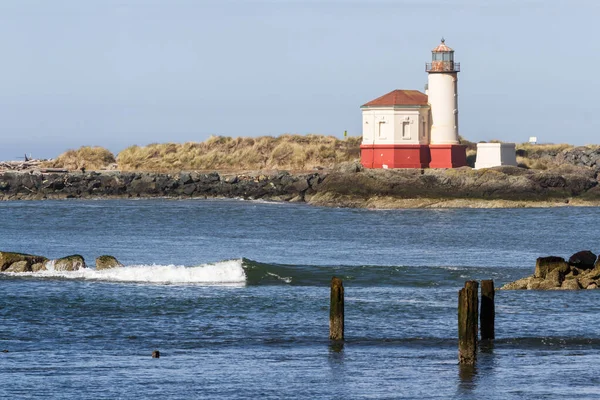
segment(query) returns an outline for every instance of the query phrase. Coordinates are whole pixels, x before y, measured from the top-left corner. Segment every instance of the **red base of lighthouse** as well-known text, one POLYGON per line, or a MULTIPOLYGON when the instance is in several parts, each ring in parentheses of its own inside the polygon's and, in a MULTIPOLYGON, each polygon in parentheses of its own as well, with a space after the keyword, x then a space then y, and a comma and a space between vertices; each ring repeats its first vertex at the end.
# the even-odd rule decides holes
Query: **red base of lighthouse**
POLYGON ((429 146, 415 144, 413 145, 361 145, 361 164, 366 168, 427 168, 429 165, 430 157, 429 146))
POLYGON ((456 168, 466 166, 466 146, 462 145, 450 145, 452 144, 445 145, 429 145, 431 160, 429 164, 429 168, 456 168))

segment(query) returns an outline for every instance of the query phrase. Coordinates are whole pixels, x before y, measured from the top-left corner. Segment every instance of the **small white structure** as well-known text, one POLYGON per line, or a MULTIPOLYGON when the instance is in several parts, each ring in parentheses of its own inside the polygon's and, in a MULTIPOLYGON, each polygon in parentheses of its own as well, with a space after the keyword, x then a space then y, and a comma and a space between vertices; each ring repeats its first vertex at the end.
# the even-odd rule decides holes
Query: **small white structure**
POLYGON ((517 166, 516 155, 516 147, 515 143, 477 143, 477 153, 475 165, 475 169, 488 168, 507 165, 513 166, 517 166))

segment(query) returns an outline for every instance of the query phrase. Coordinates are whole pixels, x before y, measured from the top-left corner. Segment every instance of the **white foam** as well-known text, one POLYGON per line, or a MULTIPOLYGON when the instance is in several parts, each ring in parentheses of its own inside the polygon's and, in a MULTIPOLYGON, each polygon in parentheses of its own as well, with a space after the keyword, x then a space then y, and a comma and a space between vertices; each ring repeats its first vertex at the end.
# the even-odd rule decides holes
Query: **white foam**
POLYGON ((50 260, 45 262, 44 267, 49 271, 54 271, 55 269, 55 260, 50 260))
POLYGON ((57 277, 71 279, 98 280, 103 281, 164 284, 192 284, 215 285, 244 285, 246 281, 246 275, 243 268, 241 259, 218 262, 213 264, 205 264, 193 267, 189 267, 177 265, 134 265, 97 271, 91 268, 87 268, 74 271, 55 271, 50 262, 46 264, 47 271, 42 271, 34 273, 19 273, 14 275, 23 275, 27 274, 38 277, 57 277))

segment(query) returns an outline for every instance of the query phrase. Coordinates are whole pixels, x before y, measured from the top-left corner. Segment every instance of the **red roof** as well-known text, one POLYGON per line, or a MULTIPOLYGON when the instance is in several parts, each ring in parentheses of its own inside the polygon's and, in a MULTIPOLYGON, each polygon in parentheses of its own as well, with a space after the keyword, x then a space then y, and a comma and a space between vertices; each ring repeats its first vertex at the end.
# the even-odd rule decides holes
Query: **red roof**
POLYGON ((442 38, 441 42, 437 47, 432 50, 432 52, 453 52, 454 50, 446 45, 445 42, 446 41, 442 38))
POLYGON ((416 90, 394 90, 363 105, 363 107, 370 106, 384 106, 407 105, 428 105, 428 96, 421 92, 416 90))

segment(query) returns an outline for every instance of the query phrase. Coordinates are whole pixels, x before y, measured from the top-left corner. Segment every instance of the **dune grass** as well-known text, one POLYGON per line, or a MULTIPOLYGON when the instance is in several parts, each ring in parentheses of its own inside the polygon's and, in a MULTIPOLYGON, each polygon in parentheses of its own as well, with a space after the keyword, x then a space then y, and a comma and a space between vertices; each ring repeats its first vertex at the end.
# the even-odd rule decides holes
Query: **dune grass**
POLYGON ((255 137, 236 137, 212 136, 204 142, 153 144, 146 146, 131 146, 118 154, 117 159, 120 171, 134 171, 138 170, 160 172, 187 170, 253 170, 266 169, 309 170, 319 167, 329 168, 341 162, 359 159, 361 137, 348 137, 345 141, 332 136, 314 135, 296 135, 286 134, 276 137, 267 136, 255 137))
MULTIPOLYGON (((186 170, 207 170, 230 171, 277 169, 293 171, 308 171, 317 168, 331 168, 342 162, 359 160, 362 136, 355 136, 342 140, 333 136, 285 134, 277 137, 268 136, 254 137, 236 137, 212 136, 203 142, 151 144, 146 146, 131 146, 119 153, 116 159, 109 150, 99 147, 82 147, 77 150, 70 150, 60 155, 57 159, 44 163, 43 166, 73 170, 84 168, 90 170, 106 169, 118 162, 118 169, 124 171, 174 172, 186 170)), ((542 170, 554 167, 556 155, 562 151, 575 147, 568 144, 538 144, 522 143, 516 145, 517 153, 517 162, 523 167, 542 170)), ((476 158, 476 144, 461 137, 461 143, 467 146, 467 155, 468 165, 473 166, 476 158)), ((587 147, 599 147, 595 145, 587 147)))
POLYGON ((517 158, 517 163, 521 166, 531 169, 544 170, 551 168, 556 165, 555 158, 561 151, 575 147, 569 144, 533 144, 526 142, 522 143, 516 144, 517 158))
POLYGON ((83 146, 76 150, 69 150, 63 153, 53 160, 42 163, 42 167, 49 168, 61 168, 69 170, 78 170, 82 168, 93 170, 107 169, 112 164, 116 163, 116 160, 113 154, 108 150, 102 147, 96 146, 83 146))

